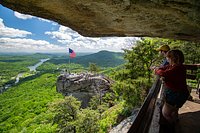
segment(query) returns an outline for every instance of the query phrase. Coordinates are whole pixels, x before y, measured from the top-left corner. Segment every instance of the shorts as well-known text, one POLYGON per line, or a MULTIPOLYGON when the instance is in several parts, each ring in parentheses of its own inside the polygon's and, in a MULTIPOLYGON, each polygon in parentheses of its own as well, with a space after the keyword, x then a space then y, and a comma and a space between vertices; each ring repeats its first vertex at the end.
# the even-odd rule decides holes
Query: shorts
POLYGON ((189 92, 188 91, 184 92, 177 92, 172 90, 168 88, 166 88, 165 91, 164 96, 165 94, 165 99, 166 103, 167 103, 177 108, 181 108, 183 105, 187 100, 189 96, 189 92))

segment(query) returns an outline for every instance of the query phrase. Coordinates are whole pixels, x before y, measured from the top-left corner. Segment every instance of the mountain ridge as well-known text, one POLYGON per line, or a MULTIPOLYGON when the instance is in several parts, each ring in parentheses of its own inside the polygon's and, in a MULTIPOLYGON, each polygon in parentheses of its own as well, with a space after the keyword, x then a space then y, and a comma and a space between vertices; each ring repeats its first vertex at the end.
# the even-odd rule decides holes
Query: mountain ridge
MULTIPOLYGON (((70 59, 70 63, 74 63, 80 64, 86 67, 88 67, 90 63, 94 63, 99 66, 104 67, 114 67, 122 64, 126 62, 125 61, 123 58, 123 53, 121 52, 114 52, 103 50, 104 51, 99 51, 99 52, 86 55, 80 56, 78 56, 74 58, 70 59)), ((49 61, 50 62, 56 64, 58 64, 69 63, 69 57, 65 58, 67 57, 64 57, 64 56, 60 58, 56 58, 49 61)))

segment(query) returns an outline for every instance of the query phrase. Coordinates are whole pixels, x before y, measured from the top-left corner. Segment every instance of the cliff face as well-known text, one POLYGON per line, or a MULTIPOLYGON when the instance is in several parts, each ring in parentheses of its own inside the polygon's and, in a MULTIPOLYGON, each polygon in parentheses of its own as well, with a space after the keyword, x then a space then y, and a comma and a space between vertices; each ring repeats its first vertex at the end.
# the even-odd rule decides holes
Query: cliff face
POLYGON ((111 83, 106 77, 100 75, 96 75, 83 73, 84 74, 75 75, 77 74, 64 74, 59 76, 57 80, 57 91, 61 93, 66 96, 69 95, 71 95, 77 98, 78 98, 78 100, 82 101, 82 108, 83 108, 87 107, 89 102, 92 97, 92 96, 99 95, 101 98, 106 92, 110 91, 110 87, 111 83))
POLYGON ((57 22, 62 25, 67 26, 77 31, 81 34, 85 36, 141 36, 158 37, 179 39, 195 41, 200 41, 200 0, 101 0, 77 0, 56 0, 52 1, 46 0, 1 0, 1 4, 13 10, 17 11, 21 13, 28 14, 52 20, 57 22))

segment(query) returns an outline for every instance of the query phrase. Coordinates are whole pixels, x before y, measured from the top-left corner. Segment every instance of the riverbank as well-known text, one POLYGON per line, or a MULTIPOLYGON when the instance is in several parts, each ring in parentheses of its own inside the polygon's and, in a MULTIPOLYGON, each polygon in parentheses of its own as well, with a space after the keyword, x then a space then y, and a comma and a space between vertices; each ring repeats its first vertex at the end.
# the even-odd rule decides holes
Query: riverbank
POLYGON ((17 75, 15 80, 13 80, 13 79, 7 82, 7 84, 6 82, 4 86, 0 87, 0 94, 4 92, 11 87, 19 83, 20 82, 20 78, 24 78, 22 79, 29 77, 31 77, 35 75, 37 71, 36 72, 36 68, 43 64, 45 62, 51 59, 49 58, 45 58, 47 59, 40 59, 40 60, 39 62, 32 66, 28 66, 27 68, 29 68, 29 72, 26 72, 20 73, 17 75))

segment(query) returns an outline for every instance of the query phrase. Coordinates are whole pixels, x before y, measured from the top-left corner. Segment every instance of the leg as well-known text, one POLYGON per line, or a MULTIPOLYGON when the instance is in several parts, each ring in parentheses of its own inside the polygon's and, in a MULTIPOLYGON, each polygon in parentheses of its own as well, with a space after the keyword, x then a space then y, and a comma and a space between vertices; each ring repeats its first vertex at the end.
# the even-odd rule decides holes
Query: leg
POLYGON ((173 123, 176 121, 178 114, 178 109, 170 105, 165 102, 162 110, 162 113, 164 117, 168 122, 172 124, 173 123))
POLYGON ((180 109, 177 108, 173 110, 175 111, 172 113, 173 121, 174 123, 178 122, 178 110, 180 109))

